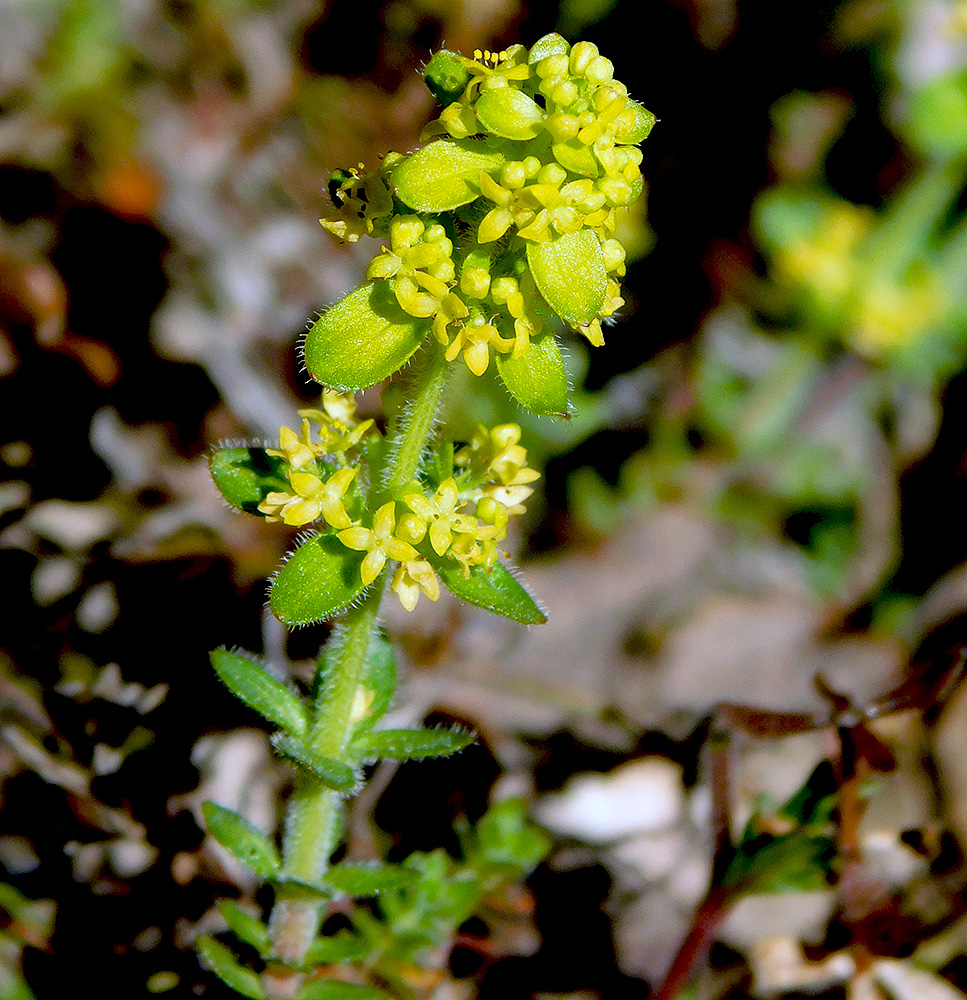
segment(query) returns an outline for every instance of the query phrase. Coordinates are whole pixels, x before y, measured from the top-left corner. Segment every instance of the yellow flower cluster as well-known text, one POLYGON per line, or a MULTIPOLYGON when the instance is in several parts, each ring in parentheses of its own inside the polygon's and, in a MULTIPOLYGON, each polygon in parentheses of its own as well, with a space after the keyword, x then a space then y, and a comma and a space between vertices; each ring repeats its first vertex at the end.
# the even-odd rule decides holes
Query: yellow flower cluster
POLYGON ((281 427, 279 449, 266 449, 267 454, 284 460, 289 484, 288 490, 270 492, 257 508, 270 521, 281 521, 290 526, 302 526, 323 517, 335 528, 345 528, 352 523, 344 505, 344 498, 356 474, 355 467, 342 467, 325 481, 314 472, 302 470, 317 459, 326 456, 345 466, 347 452, 358 444, 373 426, 373 420, 355 421, 355 397, 326 389, 323 395, 322 408, 299 410, 302 421, 301 431, 298 435, 288 427, 281 427), (318 440, 313 440, 312 421, 318 425, 318 440))
POLYGON ((598 291, 592 316, 566 320, 595 347, 604 343, 601 324, 623 304, 619 283, 625 272, 625 252, 616 235, 616 212, 631 205, 643 191, 638 144, 648 133, 655 117, 630 98, 626 86, 614 79, 614 67, 591 42, 578 42, 571 48, 561 36, 548 35, 530 50, 519 44, 497 52, 476 50, 473 58, 444 52, 453 82, 440 116, 425 129, 422 138, 443 137, 449 143, 484 134, 500 165, 463 174, 458 156, 452 171, 471 194, 472 206, 463 195, 450 202, 398 186, 390 174, 406 158, 392 153, 371 176, 356 170, 336 172, 329 188, 340 217, 323 225, 342 239, 357 239, 361 233, 389 237, 390 247, 369 264, 367 279, 391 281, 398 304, 410 317, 432 319, 432 332, 451 362, 462 356, 469 370, 479 376, 488 370, 492 351, 519 358, 542 329, 540 299, 524 250, 529 243, 545 243, 589 229, 596 235, 601 250, 582 250, 604 264, 606 285, 603 302, 598 291), (408 205, 448 204, 453 214, 392 216, 394 198, 408 205), (473 233, 477 240, 455 255, 453 241, 473 233))
POLYGON ((445 480, 430 494, 410 491, 400 499, 410 510, 398 518, 396 501, 385 502, 374 514, 371 527, 360 523, 347 524, 336 536, 347 548, 366 553, 360 568, 361 581, 368 586, 379 576, 388 560, 399 562, 390 585, 407 611, 413 611, 421 593, 434 602, 440 594, 439 580, 430 562, 417 548, 426 540, 435 556, 455 559, 467 578, 475 565, 490 568, 498 556, 498 546, 505 537, 510 516, 524 513, 523 501, 532 491, 531 485, 540 475, 526 466, 526 450, 518 444, 521 432, 517 425, 507 424, 489 430, 479 426, 471 442, 456 455, 460 484, 454 476, 445 480))
POLYGON ((827 314, 847 331, 847 338, 856 350, 870 356, 878 356, 919 336, 944 315, 949 305, 940 278, 922 263, 899 276, 890 269, 875 266, 876 255, 866 252, 877 226, 876 213, 871 209, 839 201, 826 207, 816 231, 788 243, 776 256, 776 272, 779 277, 806 290, 812 307, 822 314, 827 314))

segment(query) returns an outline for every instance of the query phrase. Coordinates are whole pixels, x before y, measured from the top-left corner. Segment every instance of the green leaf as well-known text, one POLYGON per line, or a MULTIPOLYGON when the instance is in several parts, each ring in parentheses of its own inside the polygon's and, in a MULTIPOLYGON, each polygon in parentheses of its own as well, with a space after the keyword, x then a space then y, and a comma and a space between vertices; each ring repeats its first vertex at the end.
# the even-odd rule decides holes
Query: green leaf
POLYGON ((354 391, 373 385, 398 371, 421 344, 432 320, 410 316, 398 304, 389 280, 378 280, 361 286, 325 312, 310 329, 304 344, 304 362, 309 376, 324 385, 345 391, 354 391))
POLYGON ((269 605, 274 615, 285 624, 292 626, 306 625, 329 618, 352 603, 364 589, 359 572, 362 554, 346 548, 331 531, 313 536, 303 543, 280 568, 271 585, 269 596, 269 605))
POLYGON ((368 985, 348 983, 332 979, 322 979, 320 980, 310 980, 303 984, 296 996, 296 1000, 390 1000, 389 994, 380 989, 368 985))
POLYGON ((570 54, 570 45, 563 36, 555 32, 541 37, 530 49, 528 55, 528 64, 533 65, 550 55, 561 54, 570 54))
POLYGON ((285 476, 286 464, 281 458, 267 455, 266 449, 258 447, 223 447, 215 450, 209 457, 209 470, 215 485, 226 501, 235 508, 259 516, 266 516, 258 510, 258 506, 270 492, 280 492, 288 489, 288 481, 285 476))
POLYGON ((635 101, 629 99, 627 107, 634 111, 635 115, 634 122, 630 127, 615 133, 616 142, 632 145, 638 145, 647 138, 657 120, 654 114, 635 101))
POLYGON ((554 144, 551 149, 552 154, 559 164, 574 173, 591 178, 597 177, 599 173, 599 163, 591 148, 575 138, 567 141, 554 144))
POLYGON ((474 107, 478 120, 489 132, 502 138, 513 140, 526 140, 536 137, 543 128, 544 112, 536 102, 522 91, 511 87, 505 87, 482 92, 474 107))
POLYGON ((911 142, 928 156, 940 159, 962 156, 967 143, 967 73, 959 68, 954 71, 935 76, 913 95, 910 105, 907 131, 911 142))
POLYGON ((749 893, 804 891, 828 887, 827 874, 836 856, 836 843, 829 833, 838 797, 838 787, 834 770, 829 760, 817 766, 804 784, 774 815, 784 822, 797 824, 788 832, 776 835, 763 831, 763 813, 756 809, 746 825, 739 843, 722 879, 724 885, 749 893))
POLYGON ((340 932, 336 935, 318 938, 311 944, 305 958, 305 965, 309 967, 322 964, 336 964, 349 961, 363 961, 369 953, 370 947, 358 938, 346 932, 340 932))
POLYGON ((253 970, 243 967, 228 948, 209 936, 202 936, 195 939, 195 947, 203 963, 228 986, 238 993, 253 1000, 261 1000, 265 995, 259 978, 253 970))
POLYGON ((466 139, 440 139, 432 142, 405 159, 392 171, 391 180, 396 195, 404 204, 418 211, 436 213, 451 210, 474 201, 480 194, 479 173, 496 171, 507 161, 503 153, 478 140, 466 139))
POLYGON ((386 758, 400 760, 447 756, 465 748, 473 742, 473 734, 457 730, 432 729, 389 729, 361 734, 353 741, 351 751, 365 761, 386 758))
POLYGON ((499 375, 511 396, 521 405, 533 413, 566 417, 569 410, 568 396, 569 390, 567 375, 561 352, 553 333, 546 331, 539 336, 531 340, 528 349, 519 357, 497 354, 497 366, 499 375))
POLYGON ((590 322, 597 316, 603 304, 607 288, 607 276, 601 244, 596 234, 590 229, 584 228, 572 234, 567 234, 545 242, 527 241, 527 259, 537 287, 549 305, 563 320, 574 325, 590 322))
POLYGON ((267 672, 262 666, 242 655, 221 648, 210 652, 210 660, 220 680, 242 701, 269 721, 297 737, 304 737, 308 730, 308 717, 306 709, 298 695, 267 672))
POLYGON ((418 880, 417 874, 411 870, 394 865, 378 864, 341 863, 330 868, 324 876, 323 885, 333 892, 359 898, 377 895, 382 892, 397 890, 413 884, 418 880))
POLYGON ((502 564, 496 562, 489 572, 483 566, 475 566, 471 568, 469 577, 465 577, 462 568, 457 562, 446 557, 439 557, 431 551, 429 558, 446 586, 458 597, 469 603, 524 624, 542 624, 548 619, 527 591, 502 564))
POLYGON ((281 753, 302 767, 331 788, 340 792, 349 792, 356 786, 356 776, 351 766, 342 761, 322 755, 303 742, 285 734, 277 733, 272 738, 272 744, 281 753))
POLYGON ((268 929, 264 923, 247 913, 234 903, 228 900, 219 900, 218 908, 233 934, 241 941, 251 946, 263 956, 268 954, 271 943, 268 929))
POLYGON ((204 817, 208 831, 213 838, 230 852, 241 862, 263 878, 270 880, 280 869, 280 860, 276 848, 263 833, 243 817, 217 804, 205 801, 202 807, 204 817))
POLYGON ((446 50, 440 50, 431 57, 424 70, 424 80, 431 93, 440 105, 445 108, 454 101, 460 98, 471 78, 471 74, 464 65, 459 55, 446 50))
POLYGON ((483 858, 488 864, 519 871, 521 875, 528 873, 548 854, 551 846, 551 839, 544 831, 528 821, 525 803, 519 799, 507 799, 491 807, 473 829, 483 858))

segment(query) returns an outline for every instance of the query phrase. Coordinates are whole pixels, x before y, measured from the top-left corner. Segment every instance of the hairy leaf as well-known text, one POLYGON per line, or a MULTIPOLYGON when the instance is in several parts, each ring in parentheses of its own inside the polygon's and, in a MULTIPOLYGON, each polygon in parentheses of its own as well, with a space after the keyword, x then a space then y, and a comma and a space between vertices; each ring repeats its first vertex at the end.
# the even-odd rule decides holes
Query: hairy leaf
POLYGON ((498 373, 509 393, 522 406, 534 413, 544 415, 567 416, 569 390, 566 371, 559 347, 553 334, 548 331, 531 340, 529 348, 518 358, 510 354, 497 356, 498 373))
POLYGON ((324 964, 335 964, 348 961, 360 961, 365 959, 369 953, 370 947, 358 938, 346 932, 340 932, 336 935, 317 938, 310 946, 305 958, 305 965, 310 966, 324 964))
POLYGON ((328 870, 323 880, 324 886, 334 892, 354 897, 364 897, 376 895, 382 892, 396 890, 413 884, 419 879, 415 872, 395 865, 347 863, 342 863, 334 866, 328 870))
POLYGON ((430 319, 412 317, 399 306, 389 280, 378 280, 361 286, 324 313, 311 328, 304 343, 305 368, 311 377, 324 385, 345 391, 354 391, 373 385, 398 371, 421 344, 430 326, 430 319))
POLYGON ((202 809, 208 831, 214 839, 229 851, 243 864, 265 879, 272 878, 280 869, 280 861, 277 850, 268 838, 245 818, 230 810, 211 802, 204 802, 202 809))
POLYGON ((457 730, 433 729, 389 729, 361 734, 353 741, 352 752, 359 754, 360 758, 374 760, 385 758, 400 760, 447 756, 465 748, 473 742, 472 734, 457 730))
POLYGON ((195 947, 203 963, 228 986, 236 992, 253 1000, 261 1000, 265 995, 259 977, 251 970, 241 965, 231 951, 225 946, 209 936, 202 936, 195 939, 195 947))
POLYGON ((210 660, 220 680, 242 701, 269 721, 297 737, 304 737, 308 729, 308 717, 306 709, 298 695, 267 672, 261 665, 242 655, 221 648, 210 652, 210 660))
POLYGON ((263 955, 267 954, 270 948, 270 938, 267 926, 259 920, 243 910, 236 904, 228 900, 219 900, 218 907, 229 928, 239 940, 251 946, 263 955))
POLYGON ((356 777, 351 766, 342 761, 322 755, 303 742, 285 734, 275 734, 272 739, 272 744, 278 751, 302 767, 331 788, 340 792, 350 792, 356 784, 356 777))
POLYGON ((484 91, 474 106, 479 122, 492 134, 511 140, 526 140, 536 137, 543 127, 544 112, 534 100, 520 90, 510 87, 484 91))
POLYGON ((527 260, 538 288, 549 305, 562 319, 571 324, 588 323, 597 316, 603 304, 607 288, 607 275, 601 243, 593 231, 586 228, 540 243, 527 241, 527 260))
POLYGON ((215 485, 226 501, 235 508, 259 516, 266 516, 258 510, 258 506, 270 492, 285 491, 289 485, 285 475, 286 464, 280 457, 268 455, 264 447, 223 447, 215 450, 209 457, 209 470, 215 485))
POLYGON ((331 617, 352 603, 364 589, 359 572, 362 554, 347 548, 335 537, 335 533, 329 532, 313 536, 305 541, 281 567, 271 585, 269 596, 269 605, 274 615, 285 624, 295 626, 311 624, 331 617))
POLYGON ((429 557, 444 583, 456 596, 469 603, 524 624, 542 624, 548 619, 527 591, 502 564, 496 563, 489 572, 482 566, 471 567, 469 578, 465 577, 461 565, 446 557, 437 557, 432 551, 429 557))
POLYGON ((481 172, 492 172, 502 167, 507 158, 503 153, 484 142, 468 139, 442 139, 430 143, 406 158, 392 171, 391 180, 397 196, 407 206, 421 212, 445 212, 470 203, 480 196, 479 177, 481 172))

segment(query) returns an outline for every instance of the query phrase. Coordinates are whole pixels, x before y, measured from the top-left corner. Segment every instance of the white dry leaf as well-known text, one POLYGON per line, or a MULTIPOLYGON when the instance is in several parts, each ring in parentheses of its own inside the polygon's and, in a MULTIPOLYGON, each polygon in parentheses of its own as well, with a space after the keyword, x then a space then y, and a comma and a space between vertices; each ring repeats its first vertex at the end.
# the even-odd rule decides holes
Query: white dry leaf
POLYGON ((891 959, 881 959, 874 964, 870 971, 871 978, 883 989, 890 1000, 964 1000, 965 994, 938 975, 925 969, 919 968, 910 962, 891 959))
POLYGON ((755 995, 764 997, 779 996, 795 990, 809 993, 818 992, 846 982, 855 971, 855 962, 846 952, 837 952, 818 962, 811 962, 807 960, 797 939, 787 935, 771 935, 760 940, 750 950, 750 961, 753 973, 755 995))
POLYGON ((637 834, 667 829, 675 824, 682 815, 685 800, 680 766, 662 757, 648 757, 627 763, 606 774, 585 773, 572 778, 561 792, 547 796, 536 806, 536 816, 551 832, 596 844, 615 842, 637 834))

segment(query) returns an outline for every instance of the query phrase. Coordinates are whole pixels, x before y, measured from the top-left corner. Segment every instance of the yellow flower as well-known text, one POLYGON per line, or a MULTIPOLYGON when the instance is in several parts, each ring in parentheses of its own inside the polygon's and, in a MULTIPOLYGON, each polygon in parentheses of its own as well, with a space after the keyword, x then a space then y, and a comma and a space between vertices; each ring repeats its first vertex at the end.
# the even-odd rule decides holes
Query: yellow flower
POLYGON ((461 507, 465 506, 465 502, 461 499, 455 480, 451 477, 440 485, 431 499, 421 494, 407 494, 403 499, 411 509, 428 524, 430 541, 435 552, 442 557, 450 546, 453 532, 473 532, 477 526, 474 518, 468 515, 459 513, 461 507))
POLYGON ((298 470, 315 458, 317 453, 310 439, 310 425, 308 420, 304 419, 302 423, 301 434, 297 435, 290 428, 283 426, 280 430, 280 449, 266 449, 266 454, 281 458, 294 470, 298 470))
POLYGON ((809 238, 798 240, 783 248, 776 258, 776 270, 780 279, 810 286, 819 297, 829 302, 840 302, 847 296, 855 281, 858 263, 856 252, 861 242, 871 230, 875 220, 875 214, 871 209, 840 201, 829 208, 820 228, 809 238))
POLYGON ((464 578, 469 578, 472 567, 485 564, 487 560, 487 556, 481 546, 480 541, 474 534, 459 534, 454 540, 450 550, 450 556, 460 564, 464 578))
POLYGON ((356 404, 353 394, 343 394, 327 388, 323 394, 322 409, 304 409, 297 411, 302 419, 301 433, 297 435, 287 427, 280 428, 280 449, 266 449, 267 454, 282 458, 296 472, 318 456, 341 454, 357 444, 373 425, 374 421, 369 419, 356 424, 354 413, 356 404), (319 441, 312 441, 310 419, 319 425, 319 441))
POLYGON ((339 532, 337 536, 341 542, 349 548, 367 553, 361 566, 361 577, 364 584, 369 585, 379 575, 388 559, 402 562, 414 560, 418 557, 417 550, 410 544, 397 537, 395 531, 396 522, 394 501, 390 501, 379 508, 374 517, 373 528, 369 529, 359 525, 353 525, 339 532))
POLYGON ((269 493, 259 506, 259 511, 267 515, 267 520, 276 521, 280 520, 290 526, 299 526, 312 522, 322 515, 334 528, 347 528, 352 522, 345 509, 343 498, 356 473, 354 467, 338 471, 324 484, 318 476, 303 472, 292 472, 289 478, 291 491, 269 493))
POLYGON ((401 308, 410 315, 421 319, 435 315, 449 292, 449 283, 455 278, 455 267, 451 257, 453 246, 442 226, 438 224, 426 228, 422 220, 413 215, 395 217, 390 226, 391 249, 380 254, 371 261, 366 273, 367 279, 394 279, 394 293, 401 308))
POLYGON ((491 286, 491 298, 498 305, 503 305, 514 320, 515 336, 514 357, 519 357, 529 346, 531 337, 537 336, 543 330, 543 321, 536 313, 527 307, 537 299, 536 285, 530 270, 526 270, 519 281, 509 275, 494 279, 491 286))
POLYGON ((430 601, 437 601, 440 594, 439 580, 429 562, 423 559, 401 562, 394 575, 391 588, 398 596, 402 605, 408 613, 415 609, 421 591, 430 601))
MULTIPOLYGON (((541 474, 527 466, 527 452, 519 443, 522 431, 518 424, 509 423, 496 426, 489 430, 483 425, 478 425, 469 444, 460 449, 455 456, 456 467, 469 469, 475 476, 485 477, 493 487, 506 488, 520 488, 539 479, 541 474)), ((525 492, 514 497, 497 495, 497 489, 488 489, 484 491, 509 506, 519 503, 533 491, 528 487, 525 492)))
POLYGON ((484 374, 489 366, 491 346, 500 353, 510 353, 517 345, 517 338, 504 338, 493 324, 485 321, 482 316, 477 315, 470 323, 463 325, 445 352, 446 361, 453 361, 462 350, 465 362, 472 373, 479 376, 484 374))

